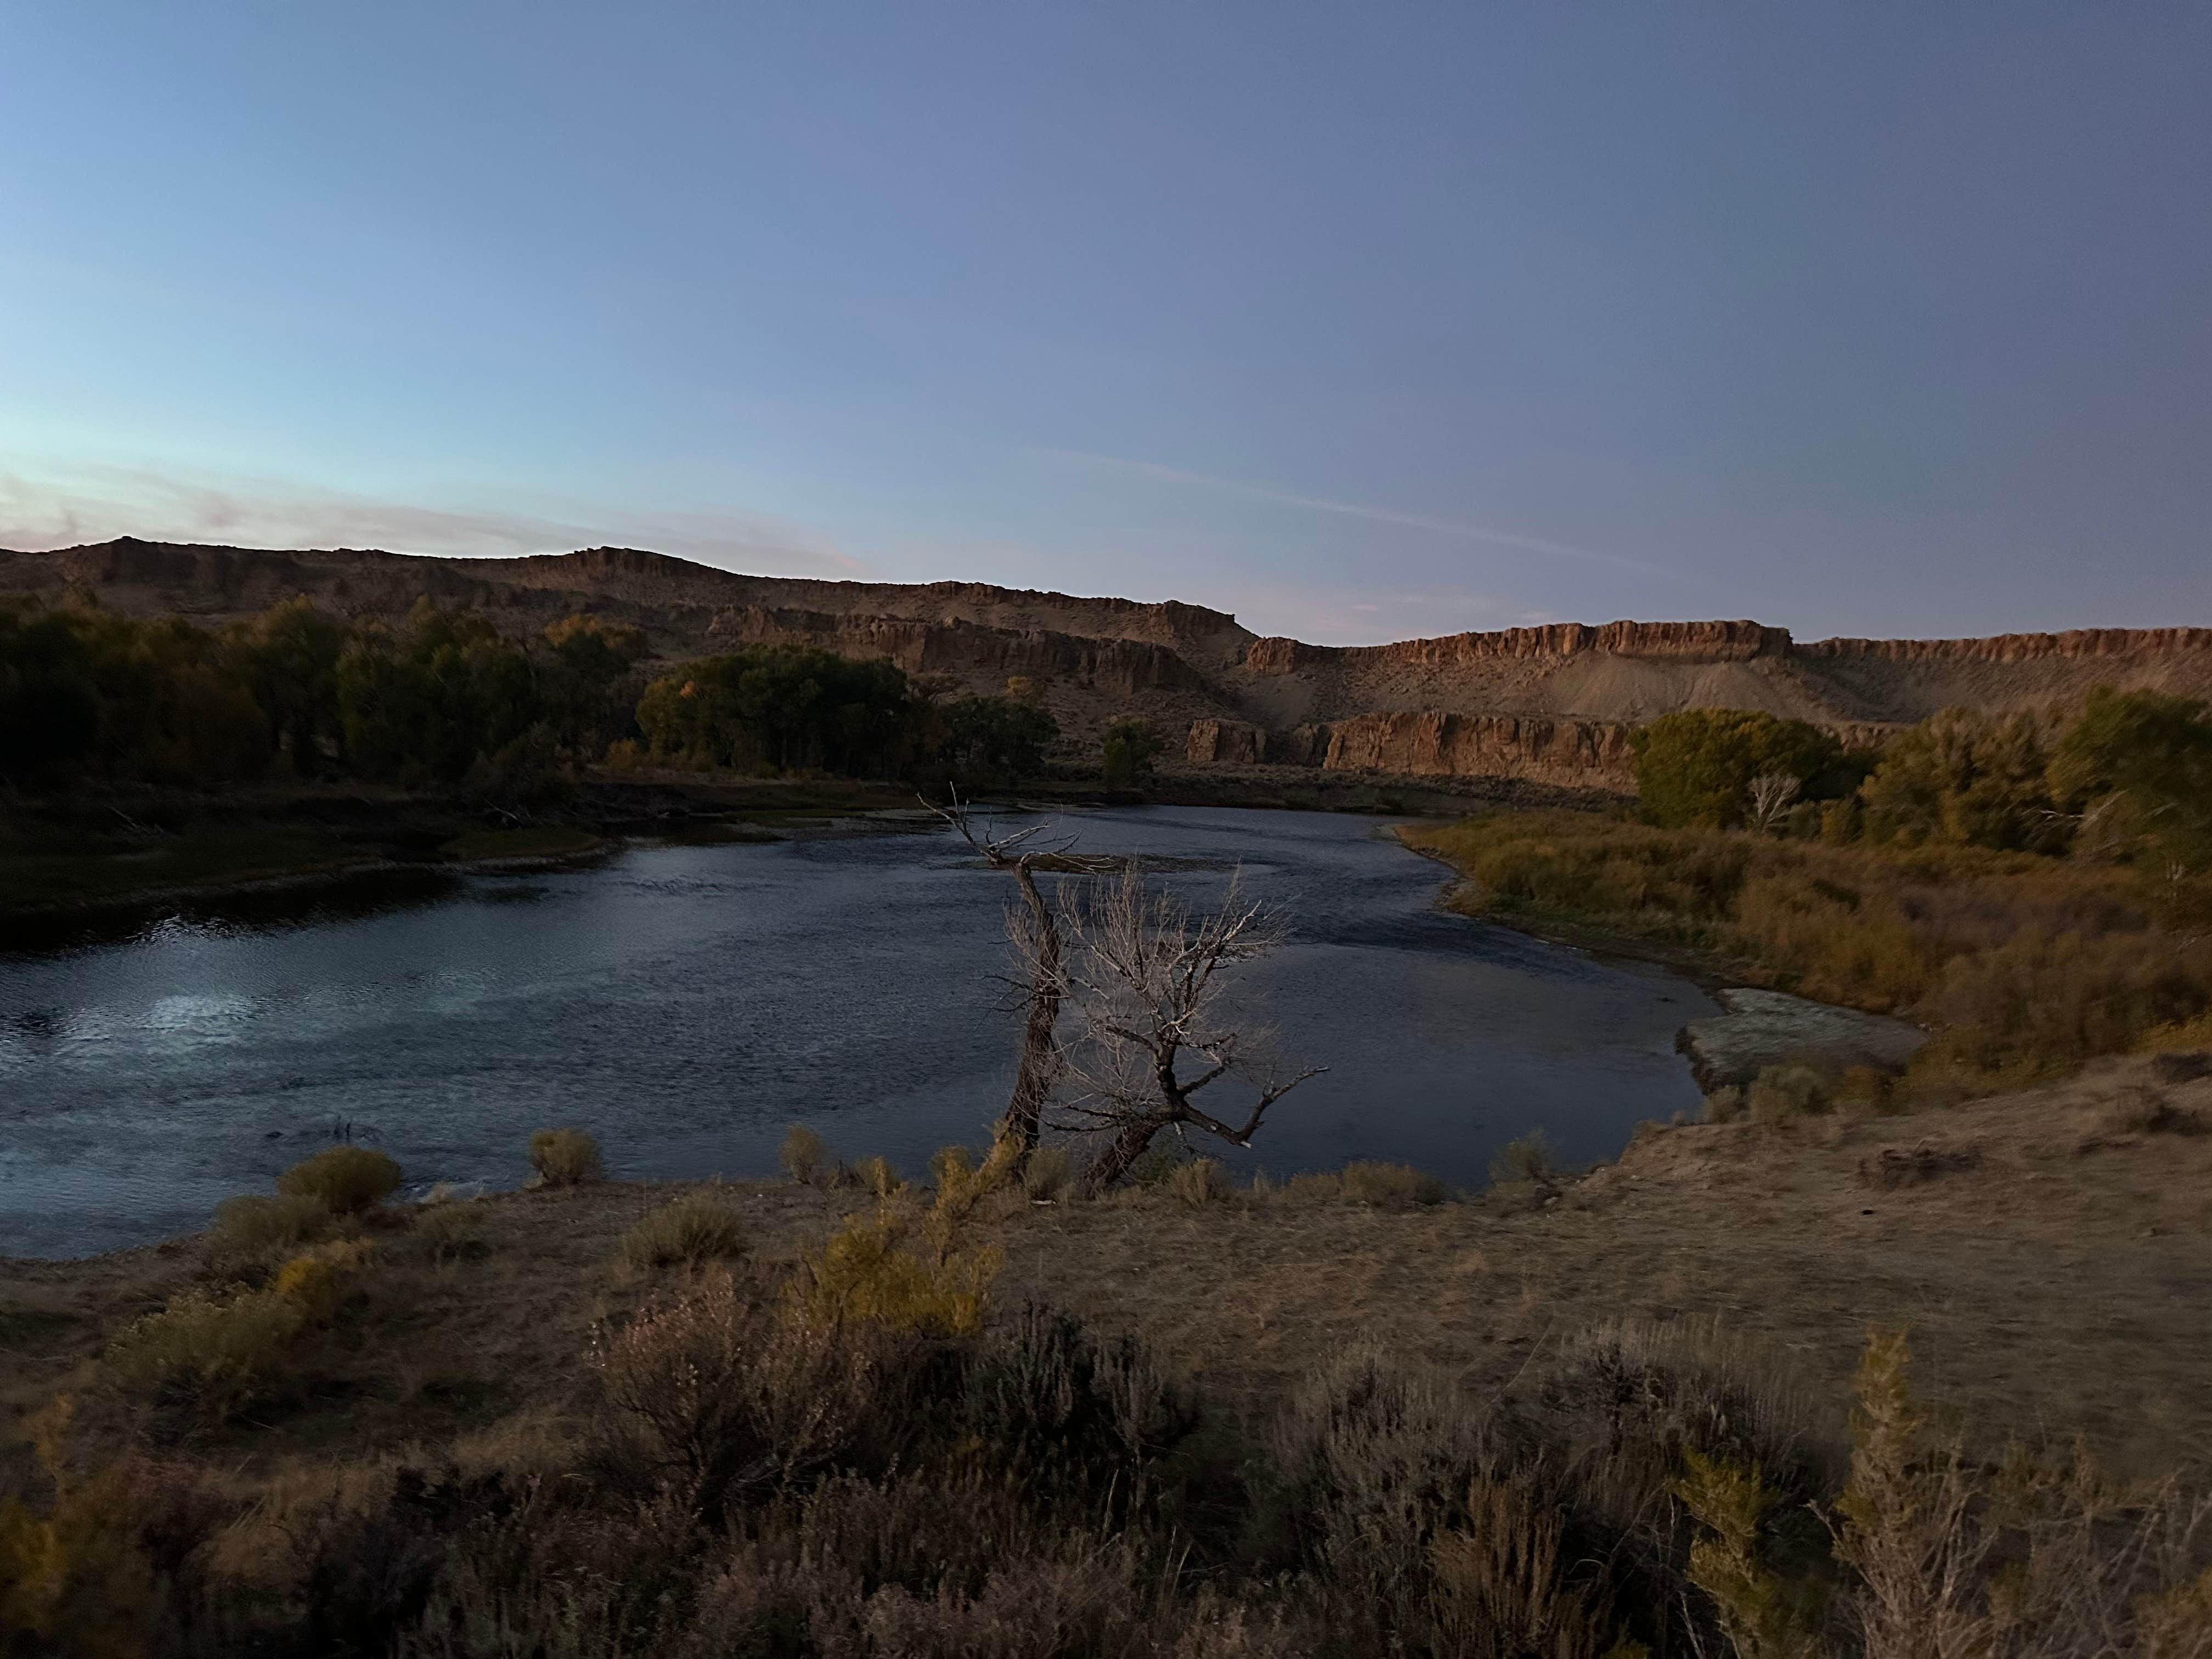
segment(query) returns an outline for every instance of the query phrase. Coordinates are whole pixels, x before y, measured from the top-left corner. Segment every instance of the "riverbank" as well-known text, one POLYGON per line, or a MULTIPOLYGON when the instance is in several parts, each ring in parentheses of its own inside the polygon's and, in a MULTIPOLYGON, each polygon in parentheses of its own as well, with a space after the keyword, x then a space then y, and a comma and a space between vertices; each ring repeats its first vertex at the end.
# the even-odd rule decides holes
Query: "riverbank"
POLYGON ((1711 987, 1737 985, 1911 1021, 1931 1031, 1899 1085, 1914 1097, 1939 1101, 2057 1079, 2097 1056, 2212 1042, 2212 939, 2184 907, 2201 900, 2187 889, 2160 885, 2127 866, 1970 848, 1842 846, 1712 830, 1656 830, 1620 814, 1490 811, 1449 824, 1407 826, 1400 839, 1450 866, 1461 878, 1445 902, 1461 913, 1590 949, 1663 962, 1711 987))
POLYGON ((87 788, 63 797, 13 799, 0 818, 0 921, 29 922, 165 900, 196 899, 392 871, 428 872, 584 859, 624 836, 696 841, 769 839, 915 807, 912 793, 891 785, 832 781, 637 779, 595 775, 520 808, 462 796, 355 786, 304 786, 210 792, 143 787, 87 788))
MULTIPOLYGON (((1604 1321, 1716 1322, 1789 1357, 1824 1394, 1839 1395, 1868 1328, 1907 1322, 1943 1395, 1992 1428, 2087 1433, 2106 1455, 2141 1474, 2180 1447, 2212 1459, 2212 1406, 2194 1314, 2212 1295, 2212 1055, 2172 1054, 2100 1062, 2063 1085, 1914 1114, 1841 1111, 1784 1122, 1649 1125, 1617 1161, 1582 1173, 1399 1208, 1347 1199, 1326 1183, 1228 1189, 1194 1207, 1163 1183, 1091 1202, 1019 1203, 980 1212, 978 1238, 1004 1253, 991 1317, 1009 1320, 1033 1299, 1142 1336, 1206 1386, 1258 1407, 1274 1401, 1324 1354, 1363 1340, 1445 1369, 1474 1393, 1494 1392, 1604 1321)), ((329 1361, 335 1369, 275 1418, 229 1429, 221 1443, 258 1460, 482 1432, 518 1415, 573 1411, 571 1365, 592 1322, 633 1309, 657 1282, 623 1267, 616 1245, 642 1214, 684 1194, 708 1193, 742 1215, 756 1262, 788 1267, 872 1200, 856 1187, 736 1180, 703 1183, 617 1182, 399 1206, 370 1233, 391 1281, 329 1361), (444 1243, 426 1265, 409 1241, 434 1216, 444 1243)), ((76 1261, 0 1258, 0 1411, 18 1424, 55 1389, 98 1386, 97 1355, 125 1323, 195 1285, 222 1283, 228 1270, 198 1235, 76 1261)))
MULTIPOLYGON (((0 924, 33 925, 100 911, 264 891, 394 872, 448 872, 586 858, 625 836, 682 841, 755 840, 893 824, 917 806, 913 788, 900 783, 826 779, 757 779, 658 771, 623 773, 596 769, 523 807, 458 793, 421 793, 370 786, 270 786, 213 792, 137 786, 86 787, 61 797, 16 795, 0 802, 0 924)), ((1233 776, 1179 769, 1164 772, 1140 791, 1106 791, 1095 777, 1066 774, 1026 781, 1006 793, 1038 807, 1182 804, 1384 815, 1449 815, 1486 804, 1559 805, 1571 792, 1519 787, 1508 781, 1448 781, 1443 784, 1314 774, 1310 769, 1254 768, 1233 776)))
MULTIPOLYGON (((1921 1115, 1655 1127, 1605 1169, 1425 1205, 1403 1183, 1391 1208, 1322 1182, 1267 1191, 1163 1184, 1096 1203, 986 1199, 959 1225, 961 1260, 982 1264, 981 1376, 1009 1353, 1086 1388, 1090 1362, 1063 1374, 1031 1304, 1076 1316, 1148 1415, 1132 1456, 1206 1541, 1200 1577, 1299 1617, 1322 1617, 1280 1589, 1280 1563, 1241 1527, 1267 1514, 1243 1483, 1291 1479, 1275 1464, 1328 1396, 1370 1372, 1419 1405, 1328 1453, 1392 1492, 1394 1449, 1449 1462, 1469 1437, 1523 1456, 1534 1436, 1558 1485, 1529 1491, 1596 1540, 1591 1560, 1638 1559, 1678 1577, 1616 1607, 1643 1638, 1680 1606, 1687 1517, 1668 1502, 1684 1445, 1741 1461, 1798 1501, 1832 1507, 1847 1445, 1843 1415, 1869 1330, 1908 1327, 1919 1407, 1966 1428, 1970 1470, 2016 1437, 2064 1491, 2076 1439, 2110 1479, 2205 1478, 2212 1445, 2198 1311, 2212 1291, 2212 1056, 2114 1063, 2055 1088, 1921 1115), (1659 1507, 1622 1509, 1620 1444, 1655 1436, 1632 1489, 1659 1507)), ((428 1572, 448 1571, 473 1534, 438 1529, 441 1502, 488 1526, 509 1515, 540 1540, 582 1524, 597 1538, 631 1540, 657 1486, 623 1456, 619 1413, 680 1408, 679 1395, 649 1392, 609 1416, 627 1328, 690 1333, 670 1358, 705 1364, 730 1341, 763 1365, 804 1360, 777 1344, 779 1285, 808 1282, 830 1236, 875 1202, 856 1184, 597 1184, 404 1206, 359 1224, 313 1331, 256 1376, 251 1410, 185 1419, 102 1358, 137 1319, 265 1280, 273 1267, 196 1237, 76 1262, 0 1262, 0 1415, 9 1432, 0 1488, 40 1431, 87 1492, 120 1482, 137 1497, 111 1507, 185 1548, 210 1594, 267 1619, 315 1605, 319 1550, 342 1562, 398 1538, 428 1572), (630 1235, 679 1198, 704 1201, 720 1219, 699 1265, 647 1266, 630 1235), (738 1273, 737 1325, 714 1324, 717 1265, 738 1273), (58 1394, 76 1401, 64 1423, 46 1412, 58 1394)), ((976 1441, 964 1438, 921 1516, 884 1521, 894 1528, 998 1512, 953 1470, 975 1468, 976 1441)), ((904 1407, 917 1426, 1002 1394, 961 1392, 950 1370, 971 1348, 939 1342, 933 1382, 904 1407)), ((636 1559, 596 1557, 617 1581, 690 1556, 689 1534, 646 1528, 636 1559)), ((1060 1417, 1018 1495, 1079 1454, 1082 1423, 1060 1417)), ((1287 1503, 1317 1520, 1346 1498, 1334 1483, 1287 1503)), ((1314 1651, 1288 1641, 1187 1650, 1205 1656, 1314 1651)), ((836 1409, 834 1378, 807 1372, 806 1409, 836 1409)), ((1785 1575, 1809 1571, 1778 1535, 1762 1556, 1785 1575)), ((416 1617, 373 1601, 355 1616, 416 1617)), ((1027 1441, 993 1448, 1022 1469, 1027 1441)))

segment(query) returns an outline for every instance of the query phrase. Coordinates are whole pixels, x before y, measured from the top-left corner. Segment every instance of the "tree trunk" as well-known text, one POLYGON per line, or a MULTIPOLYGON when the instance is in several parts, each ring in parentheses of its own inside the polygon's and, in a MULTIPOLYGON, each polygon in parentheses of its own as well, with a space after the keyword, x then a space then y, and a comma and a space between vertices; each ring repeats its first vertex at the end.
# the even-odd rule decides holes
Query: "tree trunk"
POLYGON ((1153 1138, 1170 1122, 1167 1117, 1148 1116, 1131 1121, 1115 1134, 1104 1151, 1084 1172, 1080 1188, 1085 1198, 1096 1198, 1118 1183, 1133 1163, 1145 1153, 1153 1138))
POLYGON ((1012 865, 1017 883, 1035 924, 1036 937, 1022 1051, 1014 1089, 994 1138, 994 1158, 1005 1161, 1018 1176, 1038 1144, 1042 1113, 1058 1079, 1062 1060, 1054 1038, 1062 996, 1060 975, 1060 943, 1054 917, 1035 882, 1029 857, 1024 856, 1012 865))

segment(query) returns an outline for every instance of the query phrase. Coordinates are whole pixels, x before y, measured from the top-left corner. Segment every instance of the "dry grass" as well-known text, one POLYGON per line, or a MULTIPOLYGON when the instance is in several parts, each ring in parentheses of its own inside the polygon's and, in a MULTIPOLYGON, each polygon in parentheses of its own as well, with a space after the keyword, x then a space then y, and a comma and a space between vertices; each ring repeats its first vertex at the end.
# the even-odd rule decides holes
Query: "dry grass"
POLYGON ((740 1259, 749 1252, 750 1238, 742 1218, 727 1203, 709 1194, 692 1194, 651 1212, 623 1235, 621 1244, 622 1257, 635 1268, 659 1268, 678 1264, 699 1266, 720 1260, 740 1259))
POLYGON ((325 1237, 336 1224, 331 1210, 320 1198, 304 1194, 241 1195, 218 1203, 205 1241, 210 1261, 228 1269, 246 1267, 277 1252, 287 1252, 325 1237))
POLYGON ((1937 1033, 1915 1068, 1935 1085, 1962 1080, 1972 1089, 2056 1076, 2088 1059, 2162 1041, 2212 1014, 2212 938, 2159 923, 2178 911, 2171 892, 2125 866, 1969 848, 1839 846, 1707 830, 1657 830, 1620 817, 1570 812, 1495 812, 1401 832, 1409 845, 1448 860, 1470 883, 1452 902, 1468 913, 1547 930, 1598 931, 1723 964, 1731 974, 1822 1000, 1924 1019, 1937 1033))
MULTIPOLYGON (((198 1538, 190 1569, 260 1619, 323 1618, 372 1651, 732 1652, 777 1622, 794 1650, 1073 1651, 1592 1651, 1620 1633, 1673 1650, 1726 1651, 1714 1585, 1765 1583, 1827 1652, 1849 1650, 1875 1571, 1841 1568, 1809 1503, 1832 1514, 1853 1478, 1842 1412, 1868 1327, 1914 1324, 1913 1450, 1867 1468, 1972 1477, 1961 1539, 1975 1597, 2021 1583, 2033 1632, 2114 1631, 2108 1650, 2145 1653, 2154 1620, 2187 1631, 2203 1540, 2177 1498, 2145 1491, 2085 1523, 2085 1486, 2045 1454, 2018 1464, 2023 1504, 2000 1523, 1987 1474, 2005 1431, 2087 1439, 2114 1475, 2155 1476, 2212 1453, 2200 1330, 2177 1314, 2212 1295, 2212 1137, 2118 1127, 2212 1107, 2212 1079, 2165 1057, 2114 1063, 2063 1087, 1893 1119, 1830 1115, 1785 1133, 1744 1123, 1658 1131, 1540 1210, 1477 1201, 1393 1210, 1353 1202, 1184 1201, 1162 1188, 1112 1204, 975 1208, 956 1248, 994 1244, 1006 1257, 979 1334, 875 1349, 865 1410, 818 1347, 830 1328, 787 1322, 779 1286, 840 1229, 838 1192, 781 1182, 696 1191, 743 1222, 754 1249, 744 1268, 647 1279, 617 1264, 618 1242, 671 1194, 619 1182, 429 1207, 376 1238, 375 1265, 252 1413, 204 1426, 205 1444, 104 1512, 128 1517, 129 1539, 198 1538), (1726 1492, 1762 1508, 1736 1553, 1675 1496, 1693 1451, 1717 1472, 1698 1511, 1727 1522, 1726 1492), (1980 1163, 1889 1188, 1863 1184, 1862 1163, 1975 1147, 1980 1163), (584 1362, 594 1331, 635 1337, 626 1394, 584 1362), (418 1237, 449 1224, 483 1242, 480 1255, 419 1252, 418 1237), (1936 1425, 1954 1419, 1978 1437, 1950 1462, 1936 1425), (735 1382, 686 1397, 691 1364, 735 1382), (796 1401, 829 1401, 814 1429, 796 1401)), ((100 1353, 135 1317, 195 1290, 203 1256, 190 1245, 70 1264, 10 1263, 0 1298, 0 1396, 20 1411, 67 1388, 86 1401, 76 1455, 120 1447, 128 1422, 100 1416, 100 1353)), ((331 1650, 255 1629, 211 1630, 198 1652, 331 1650)), ((1884 1593, 1910 1609, 1932 1581, 1891 1573, 1884 1593)), ((101 1569, 85 1565, 69 1594, 89 1607, 101 1569)))

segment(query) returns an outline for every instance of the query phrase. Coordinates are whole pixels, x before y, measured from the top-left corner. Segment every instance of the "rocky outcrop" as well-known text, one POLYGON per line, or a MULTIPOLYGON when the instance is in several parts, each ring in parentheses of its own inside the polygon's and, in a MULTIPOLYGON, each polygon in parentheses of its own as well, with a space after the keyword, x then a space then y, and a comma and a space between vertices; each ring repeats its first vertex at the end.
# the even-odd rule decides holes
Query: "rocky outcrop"
POLYGON ((1359 716, 1332 724, 1323 765, 1330 770, 1352 769, 1414 775, 1492 775, 1615 788, 1632 787, 1633 773, 1627 726, 1612 723, 1427 713, 1395 713, 1359 716))
POLYGON ((963 582, 908 585, 750 575, 627 547, 507 559, 424 559, 368 550, 280 551, 121 540, 48 553, 0 553, 0 599, 80 600, 125 615, 178 614, 215 623, 250 617, 296 595, 350 617, 398 623, 419 599, 478 611, 519 635, 580 610, 641 628, 655 655, 672 662, 755 642, 804 643, 856 658, 890 660, 955 694, 995 690, 1016 675, 1034 680, 1076 749, 1091 756, 1107 721, 1133 713, 1183 735, 1186 765, 1289 765, 1420 776, 1495 776, 1617 790, 1631 783, 1628 733, 1640 721, 1684 707, 1747 708, 1808 720, 1862 744, 1950 705, 2042 711, 2074 703, 2100 683, 2212 697, 2212 629, 2098 629, 1955 640, 1795 641, 1788 630, 1750 621, 1565 623, 1357 647, 1325 647, 1253 635, 1229 614, 1186 604, 1088 598, 963 582))
POLYGON ((1788 630, 1747 621, 1646 623, 1622 621, 1599 626, 1566 623, 1411 640, 1373 647, 1318 647, 1279 637, 1255 640, 1246 652, 1245 668, 1256 674, 1285 673, 1308 668, 1434 667, 1498 660, 1564 658, 1586 653, 1683 662, 1738 661, 1788 653, 1792 643, 1788 630))
POLYGON ((1055 632, 993 629, 958 621, 938 624, 900 619, 749 606, 718 611, 706 630, 710 650, 746 644, 798 644, 856 658, 888 660, 912 674, 979 682, 994 690, 1009 678, 1024 675, 1043 683, 1130 698, 1152 691, 1206 696, 1207 682, 1188 661, 1165 645, 1120 639, 1086 638, 1055 632))
POLYGON ((1689 1023, 1679 1035, 1678 1048, 1688 1056, 1702 1088, 1751 1083, 1766 1066, 1808 1064, 1832 1074, 1856 1066, 1901 1073, 1928 1038, 1925 1030, 1904 1020, 1813 1001, 1776 991, 1732 988, 1716 993, 1723 1013, 1689 1023))
POLYGON ((1859 657, 1904 662, 2020 663, 2039 661, 2154 657, 2178 653, 2212 653, 2212 628, 2177 627, 2146 629, 2101 629, 1944 640, 1881 640, 1835 637, 1793 647, 1798 654, 1813 659, 1859 657))

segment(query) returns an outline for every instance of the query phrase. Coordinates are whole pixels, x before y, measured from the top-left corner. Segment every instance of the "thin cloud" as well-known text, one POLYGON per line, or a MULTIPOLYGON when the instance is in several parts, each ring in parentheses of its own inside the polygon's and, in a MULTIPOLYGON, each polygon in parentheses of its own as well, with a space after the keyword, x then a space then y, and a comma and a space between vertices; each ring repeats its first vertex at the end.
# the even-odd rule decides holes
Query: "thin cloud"
POLYGON ((1089 465, 1235 495, 1243 498, 1516 548, 1548 556, 1607 565, 1670 579, 1677 574, 1626 556, 1431 515, 1304 494, 1180 469, 1150 461, 1081 451, 1046 447, 1041 453, 1089 465))
POLYGON ((865 568, 819 537, 765 518, 732 512, 648 513, 565 502, 557 513, 441 507, 262 480, 219 479, 151 468, 76 466, 41 472, 0 471, 0 546, 42 550, 130 534, 149 539, 281 548, 345 546, 456 557, 510 557, 611 544, 641 546, 719 567, 758 574, 853 578, 865 568))

